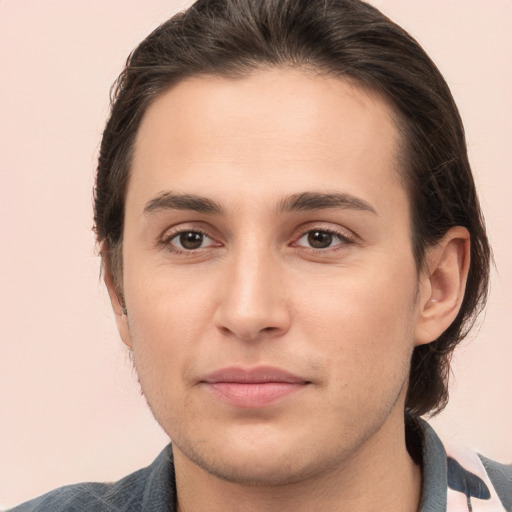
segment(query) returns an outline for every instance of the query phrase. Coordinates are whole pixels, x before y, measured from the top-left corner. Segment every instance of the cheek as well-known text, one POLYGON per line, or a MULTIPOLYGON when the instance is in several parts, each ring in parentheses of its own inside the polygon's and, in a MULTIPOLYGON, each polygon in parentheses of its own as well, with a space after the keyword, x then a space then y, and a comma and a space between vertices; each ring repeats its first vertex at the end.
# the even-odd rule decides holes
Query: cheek
POLYGON ((127 307, 132 317, 144 332, 150 332, 159 339, 163 337, 172 340, 170 333, 184 329, 191 332, 203 324, 204 319, 212 305, 212 295, 213 283, 199 272, 186 267, 171 272, 165 265, 150 265, 138 264, 134 261, 131 269, 127 269, 126 275, 130 275, 131 279, 126 280, 125 291, 127 307))
POLYGON ((170 276, 169 269, 154 268, 137 274, 137 278, 126 284, 126 297, 135 367, 145 398, 157 421, 170 436, 180 438, 183 424, 188 425, 197 421, 205 423, 203 408, 194 403, 194 395, 190 376, 195 374, 198 359, 207 367, 214 357, 210 349, 214 343, 212 324, 215 299, 212 292, 216 287, 212 280, 183 271, 170 276))
POLYGON ((165 268, 153 268, 147 271, 134 272, 128 267, 126 274, 134 277, 125 283, 125 293, 132 344, 137 371, 144 388, 165 388, 164 382, 174 390, 197 356, 198 346, 205 338, 204 334, 211 319, 212 300, 206 289, 211 288, 203 279, 196 279, 183 273, 172 276, 165 268))
POLYGON ((294 281, 298 283, 294 295, 301 298, 301 316, 321 329, 342 324, 345 330, 352 327, 378 335, 381 329, 375 328, 380 325, 386 331, 394 326, 404 325, 412 316, 414 309, 414 302, 417 284, 417 277, 414 269, 407 265, 394 268, 390 265, 378 271, 368 265, 343 269, 323 275, 313 274, 294 281))
POLYGON ((318 342, 318 350, 325 350, 333 361, 332 368, 343 368, 345 372, 357 371, 359 375, 392 374, 408 367, 409 360, 413 345, 414 321, 414 307, 416 284, 416 269, 402 266, 401 269, 387 268, 381 272, 372 272, 367 268, 352 269, 332 279, 312 279, 306 293, 302 293, 302 305, 298 314, 305 328, 318 342))

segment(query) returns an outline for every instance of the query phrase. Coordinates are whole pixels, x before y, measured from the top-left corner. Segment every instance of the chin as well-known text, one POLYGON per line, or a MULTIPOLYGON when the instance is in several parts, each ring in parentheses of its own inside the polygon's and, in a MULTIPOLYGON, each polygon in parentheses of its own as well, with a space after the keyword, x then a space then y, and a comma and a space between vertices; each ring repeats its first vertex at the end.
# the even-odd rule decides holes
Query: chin
POLYGON ((291 485, 308 479, 317 475, 321 466, 325 471, 325 461, 322 465, 311 461, 300 460, 301 456, 284 453, 276 453, 275 449, 272 453, 250 453, 246 454, 221 452, 222 457, 214 457, 212 453, 206 454, 181 450, 186 457, 210 475, 221 480, 239 485, 259 487, 291 485))
POLYGON ((234 484, 257 487, 293 485, 335 470, 340 467, 350 450, 344 450, 342 445, 336 448, 331 445, 322 446, 309 436, 291 436, 289 431, 280 435, 271 429, 258 429, 257 436, 245 436, 240 431, 238 436, 218 436, 214 439, 193 440, 177 436, 173 441, 174 451, 179 450, 184 457, 213 477, 234 484))

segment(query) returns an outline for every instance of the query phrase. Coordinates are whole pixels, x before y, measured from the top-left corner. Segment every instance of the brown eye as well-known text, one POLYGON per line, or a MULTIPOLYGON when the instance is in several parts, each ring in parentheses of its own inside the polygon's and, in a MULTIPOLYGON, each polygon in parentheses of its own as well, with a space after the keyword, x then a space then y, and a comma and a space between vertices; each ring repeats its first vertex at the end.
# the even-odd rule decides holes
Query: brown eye
POLYGON ((178 249, 178 250, 191 251, 211 246, 213 242, 206 234, 198 231, 183 231, 178 233, 169 239, 168 244, 178 249))
POLYGON ((186 249, 191 250, 200 248, 203 242, 204 236, 202 233, 196 232, 187 232, 179 234, 179 240, 182 247, 186 249))
POLYGON ((333 234, 325 231, 310 231, 307 235, 307 240, 309 244, 312 248, 318 249, 322 249, 327 248, 331 246, 333 241, 333 234))
POLYGON ((353 243, 353 240, 348 237, 336 232, 327 230, 316 229, 305 232, 295 244, 300 247, 304 247, 316 250, 331 249, 353 243))

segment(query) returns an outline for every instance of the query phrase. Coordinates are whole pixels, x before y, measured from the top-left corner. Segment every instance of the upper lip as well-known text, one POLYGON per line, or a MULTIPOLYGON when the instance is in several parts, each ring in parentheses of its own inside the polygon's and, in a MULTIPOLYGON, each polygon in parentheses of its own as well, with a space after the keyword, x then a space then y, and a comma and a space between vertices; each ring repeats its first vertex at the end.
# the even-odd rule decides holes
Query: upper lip
POLYGON ((300 383, 305 384, 309 382, 308 380, 279 368, 268 366, 260 366, 251 368, 233 367, 227 367, 212 372, 204 376, 200 381, 211 384, 220 383, 235 383, 250 384, 273 383, 300 383))

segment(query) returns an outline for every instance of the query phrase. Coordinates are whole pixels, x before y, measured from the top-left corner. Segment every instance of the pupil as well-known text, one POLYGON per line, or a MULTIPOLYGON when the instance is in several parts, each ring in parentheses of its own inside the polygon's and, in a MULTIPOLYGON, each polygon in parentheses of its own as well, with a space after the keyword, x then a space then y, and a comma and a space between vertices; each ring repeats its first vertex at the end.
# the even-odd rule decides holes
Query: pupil
POLYGON ((203 234, 196 232, 187 232, 180 235, 180 242, 182 246, 186 249, 196 249, 200 247, 203 241, 203 234))
POLYGON ((325 248, 329 247, 332 243, 332 234, 326 232, 320 231, 313 231, 308 234, 308 241, 310 245, 314 248, 325 248))

